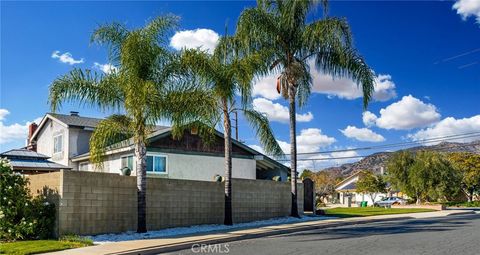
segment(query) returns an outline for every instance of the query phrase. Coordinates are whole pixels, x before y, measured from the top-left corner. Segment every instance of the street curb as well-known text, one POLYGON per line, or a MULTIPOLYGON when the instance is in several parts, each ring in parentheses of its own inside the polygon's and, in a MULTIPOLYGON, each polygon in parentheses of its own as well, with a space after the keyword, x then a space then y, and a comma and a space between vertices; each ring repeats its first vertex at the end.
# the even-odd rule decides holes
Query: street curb
POLYGON ((195 244, 214 244, 237 241, 251 239, 262 237, 279 235, 303 231, 335 227, 349 225, 364 224, 374 222, 384 222, 401 220, 416 219, 413 217, 407 216, 405 217, 401 217, 386 219, 366 219, 364 220, 360 219, 357 221, 341 222, 323 223, 321 219, 318 224, 312 225, 293 227, 286 229, 268 231, 263 233, 247 234, 236 236, 221 238, 217 238, 198 240, 181 243, 177 243, 172 245, 156 246, 133 250, 120 253, 108 253, 108 254, 131 255, 140 255, 156 254, 181 250, 191 248, 195 244))

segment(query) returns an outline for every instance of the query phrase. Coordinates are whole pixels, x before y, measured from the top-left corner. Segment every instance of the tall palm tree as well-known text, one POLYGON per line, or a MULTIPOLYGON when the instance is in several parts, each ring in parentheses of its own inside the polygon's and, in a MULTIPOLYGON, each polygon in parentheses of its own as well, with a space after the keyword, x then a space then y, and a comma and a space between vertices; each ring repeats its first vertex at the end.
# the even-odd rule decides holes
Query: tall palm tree
MULTIPOLYGON (((277 90, 283 97, 289 101, 291 157, 291 184, 292 202, 291 215, 298 217, 297 198, 297 158, 296 135, 296 98, 300 107, 305 105, 311 92, 312 80, 310 72, 309 61, 314 60, 315 68, 334 77, 350 78, 362 87, 364 108, 366 107, 371 98, 374 87, 374 74, 354 48, 352 42, 350 29, 345 19, 327 17, 308 22, 307 17, 317 5, 319 1, 287 0, 257 0, 257 7, 244 10, 241 14, 237 26, 237 36, 242 39, 243 44, 248 50, 271 51, 268 61, 271 72, 280 74, 277 80, 277 90)), ((323 3, 326 10, 326 0, 323 3)))
POLYGON ((232 213, 232 148, 231 125, 230 114, 235 111, 241 111, 256 132, 257 135, 266 152, 278 156, 283 155, 282 151, 274 137, 267 118, 265 116, 249 107, 252 85, 252 81, 255 75, 265 69, 265 62, 261 54, 242 55, 236 51, 236 45, 235 38, 226 36, 221 38, 220 42, 212 54, 197 49, 183 50, 181 59, 184 66, 185 66, 201 79, 201 83, 213 92, 212 97, 217 103, 216 108, 209 108, 209 112, 213 113, 208 119, 204 119, 204 123, 210 127, 215 127, 223 118, 225 161, 225 211, 224 224, 229 225, 233 224, 232 213), (235 100, 239 92, 242 103, 237 104, 235 100))
POLYGON ((166 41, 166 34, 177 24, 177 16, 161 16, 154 19, 142 28, 130 30, 118 23, 114 23, 98 27, 92 34, 91 41, 108 47, 109 53, 109 60, 117 68, 109 73, 100 74, 90 70, 75 69, 53 81, 50 87, 49 101, 54 112, 66 101, 72 101, 106 110, 118 111, 124 113, 113 115, 101 121, 93 133, 90 140, 90 149, 92 162, 101 167, 106 150, 115 146, 127 138, 133 138, 137 183, 137 197, 138 221, 137 232, 146 232, 146 147, 149 135, 158 121, 164 119, 171 120, 175 123, 185 123, 191 117, 208 114, 201 112, 202 108, 192 107, 206 101, 202 91, 182 83, 177 71, 176 57, 167 50, 166 41))

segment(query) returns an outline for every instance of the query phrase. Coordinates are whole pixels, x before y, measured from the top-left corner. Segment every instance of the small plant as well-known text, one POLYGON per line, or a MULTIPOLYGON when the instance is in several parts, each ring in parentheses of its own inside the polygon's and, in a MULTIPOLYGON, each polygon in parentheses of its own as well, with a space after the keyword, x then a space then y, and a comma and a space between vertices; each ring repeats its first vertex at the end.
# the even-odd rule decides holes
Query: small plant
POLYGON ((87 246, 93 245, 93 241, 91 239, 77 235, 73 234, 66 234, 68 235, 64 235, 59 238, 59 241, 73 242, 77 243, 81 243, 87 246))
POLYGON ((14 173, 12 167, 7 159, 0 159, 0 240, 42 239, 51 237, 53 231, 53 227, 55 223, 55 206, 49 203, 42 197, 32 198, 27 187, 28 180, 22 176, 14 173))

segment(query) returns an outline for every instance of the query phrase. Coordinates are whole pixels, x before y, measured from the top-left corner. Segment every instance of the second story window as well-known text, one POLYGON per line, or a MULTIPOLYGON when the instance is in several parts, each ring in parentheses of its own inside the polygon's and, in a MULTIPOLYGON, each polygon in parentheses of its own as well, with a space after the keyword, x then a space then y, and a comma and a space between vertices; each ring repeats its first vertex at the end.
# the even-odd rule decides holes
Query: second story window
POLYGON ((55 136, 54 137, 54 148, 53 152, 54 154, 63 152, 63 135, 57 135, 55 136))

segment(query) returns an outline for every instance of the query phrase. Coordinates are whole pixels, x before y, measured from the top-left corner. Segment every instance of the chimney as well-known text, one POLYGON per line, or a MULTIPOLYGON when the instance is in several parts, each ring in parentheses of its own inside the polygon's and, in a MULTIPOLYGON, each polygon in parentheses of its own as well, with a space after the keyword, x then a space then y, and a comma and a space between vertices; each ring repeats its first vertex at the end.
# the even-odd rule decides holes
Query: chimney
POLYGON ((77 111, 70 111, 70 115, 73 116, 77 116, 78 117, 79 116, 79 112, 77 111))
POLYGON ((27 148, 29 150, 36 151, 36 144, 33 140, 32 142, 32 137, 36 130, 37 130, 38 126, 35 122, 32 122, 28 127, 28 131, 27 148))

